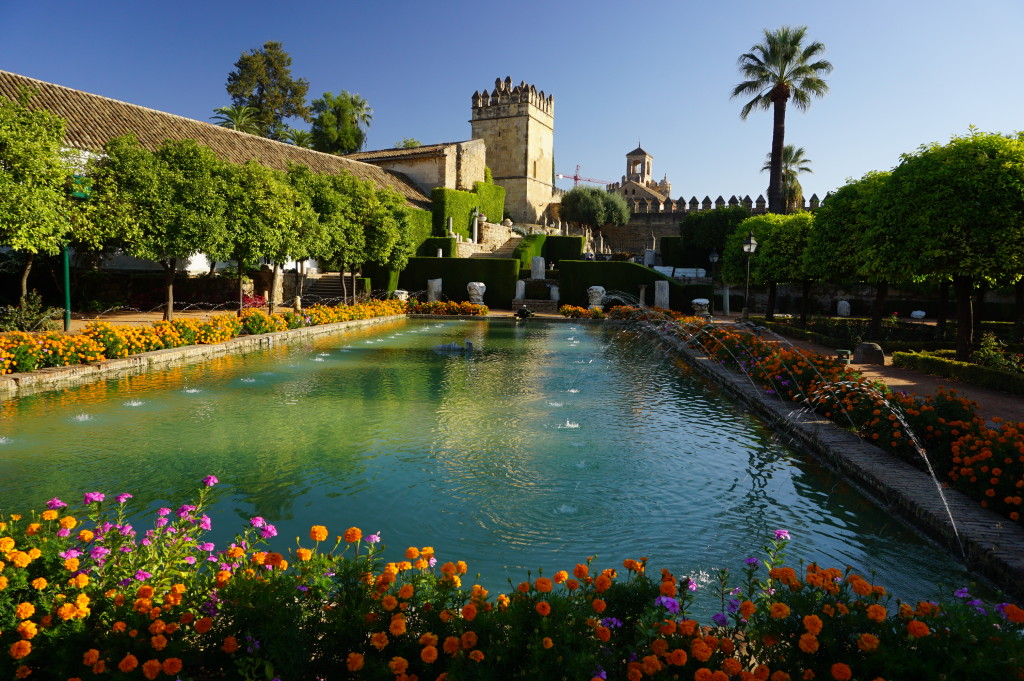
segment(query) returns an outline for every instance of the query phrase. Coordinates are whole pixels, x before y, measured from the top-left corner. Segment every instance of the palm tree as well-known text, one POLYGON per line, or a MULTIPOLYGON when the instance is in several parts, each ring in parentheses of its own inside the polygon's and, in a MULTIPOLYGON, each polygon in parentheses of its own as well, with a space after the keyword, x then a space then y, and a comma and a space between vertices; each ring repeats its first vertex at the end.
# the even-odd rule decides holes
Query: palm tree
POLYGON ((312 133, 308 130, 289 128, 284 131, 283 140, 298 147, 307 148, 312 148, 312 133))
POLYGON ((210 118, 219 126, 250 134, 260 135, 260 125, 258 119, 258 112, 256 108, 243 105, 232 105, 213 109, 216 115, 210 118))
POLYGON ((832 63, 819 58, 825 48, 821 42, 803 43, 807 26, 795 27, 784 26, 774 31, 764 30, 764 42, 753 46, 751 51, 740 56, 738 64, 745 80, 734 88, 732 98, 754 95, 741 109, 741 119, 745 119, 753 109, 773 109, 774 119, 770 169, 768 208, 770 212, 778 213, 784 210, 782 190, 782 160, 784 144, 786 105, 791 98, 798 109, 805 110, 809 107, 812 96, 821 97, 829 91, 822 76, 832 71, 832 63))
MULTIPOLYGON (((791 212, 803 204, 802 187, 798 179, 798 174, 804 172, 813 173, 813 170, 808 166, 813 162, 806 158, 804 148, 788 144, 783 147, 781 182, 781 187, 785 212, 791 212)), ((771 153, 769 153, 761 172, 770 171, 771 167, 771 153)))
POLYGON ((373 117, 373 110, 369 107, 368 102, 357 93, 349 93, 343 90, 341 95, 349 100, 351 107, 351 113, 356 124, 362 126, 369 127, 373 117))

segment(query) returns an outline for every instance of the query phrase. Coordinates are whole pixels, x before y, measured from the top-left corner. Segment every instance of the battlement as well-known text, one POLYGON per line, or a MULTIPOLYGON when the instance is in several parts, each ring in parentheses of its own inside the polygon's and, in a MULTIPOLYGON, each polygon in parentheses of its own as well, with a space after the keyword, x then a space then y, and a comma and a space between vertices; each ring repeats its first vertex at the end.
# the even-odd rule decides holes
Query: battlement
MULTIPOLYGON (((707 195, 702 201, 698 201, 694 195, 688 202, 681 197, 677 200, 667 199, 664 203, 644 198, 625 198, 632 214, 648 214, 671 213, 682 214, 723 208, 727 206, 744 206, 754 214, 761 214, 767 212, 767 203, 764 197, 760 195, 754 201, 748 195, 740 199, 734 195, 727 201, 720 195, 714 202, 707 195)), ((796 208, 811 211, 816 210, 820 204, 820 200, 816 194, 812 194, 809 200, 804 199, 802 205, 796 208)))
POLYGON ((554 95, 545 95, 543 90, 538 91, 534 86, 522 81, 519 85, 513 86, 510 76, 503 80, 496 79, 493 91, 489 92, 486 88, 482 93, 477 90, 472 96, 472 108, 473 116, 486 115, 491 107, 497 107, 510 104, 529 104, 546 114, 553 117, 554 113, 554 95))

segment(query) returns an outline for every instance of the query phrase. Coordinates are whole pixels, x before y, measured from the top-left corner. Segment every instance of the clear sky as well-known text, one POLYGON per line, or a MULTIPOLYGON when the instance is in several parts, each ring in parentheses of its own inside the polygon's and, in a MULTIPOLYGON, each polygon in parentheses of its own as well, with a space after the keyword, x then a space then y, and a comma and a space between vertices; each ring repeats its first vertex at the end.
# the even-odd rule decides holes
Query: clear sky
POLYGON ((762 29, 806 24, 809 38, 823 42, 834 70, 828 80, 831 92, 804 113, 789 107, 786 141, 804 147, 815 172, 800 178, 807 194, 823 194, 868 171, 889 169, 920 145, 965 133, 971 123, 984 131, 1012 132, 1024 128, 1024 0, 899 0, 651 1, 439 1, 200 2, 0 0, 0 69, 196 119, 209 121, 213 108, 230 104, 224 83, 240 53, 277 40, 293 58, 292 74, 310 81, 310 100, 325 91, 360 93, 374 109, 366 149, 389 148, 405 136, 429 143, 469 139, 470 97, 506 75, 555 95, 555 157, 558 172, 571 175, 578 163, 585 177, 617 182, 625 171, 625 155, 639 144, 653 156, 656 179, 668 174, 674 198, 766 194, 767 174, 759 171, 770 148, 772 114, 756 111, 744 122, 738 117, 743 101, 730 99, 731 89, 741 80, 736 59, 762 38, 762 29))

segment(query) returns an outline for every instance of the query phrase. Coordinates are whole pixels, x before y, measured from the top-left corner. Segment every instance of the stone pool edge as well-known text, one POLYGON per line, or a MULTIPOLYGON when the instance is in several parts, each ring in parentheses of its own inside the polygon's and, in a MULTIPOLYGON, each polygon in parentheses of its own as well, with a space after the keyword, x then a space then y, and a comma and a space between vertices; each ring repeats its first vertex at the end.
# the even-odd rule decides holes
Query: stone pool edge
POLYGON ((304 339, 391 323, 406 319, 406 315, 390 315, 366 319, 312 326, 262 334, 242 335, 219 343, 185 346, 154 351, 92 363, 40 369, 31 372, 0 375, 0 401, 18 398, 37 393, 68 388, 98 380, 106 380, 163 368, 180 363, 188 364, 202 362, 222 355, 253 352, 304 339))
POLYGON ((980 507, 978 502, 955 490, 947 488, 943 490, 959 532, 963 555, 959 549, 953 527, 932 478, 926 473, 895 457, 826 419, 793 403, 771 398, 743 375, 732 372, 677 338, 660 333, 651 325, 644 329, 667 350, 681 357, 700 375, 720 386, 763 419, 777 432, 784 434, 871 497, 884 509, 896 513, 912 527, 920 531, 1015 599, 1024 601, 1024 528, 997 514, 980 507))

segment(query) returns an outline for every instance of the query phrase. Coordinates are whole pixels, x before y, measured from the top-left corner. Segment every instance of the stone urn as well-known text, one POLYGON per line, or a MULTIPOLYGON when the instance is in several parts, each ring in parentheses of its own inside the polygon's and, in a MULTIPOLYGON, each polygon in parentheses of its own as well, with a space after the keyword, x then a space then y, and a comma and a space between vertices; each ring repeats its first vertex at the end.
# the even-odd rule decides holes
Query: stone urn
POLYGON ((589 309, 603 309, 603 302, 606 292, 604 287, 600 286, 592 286, 587 289, 589 300, 589 309))
POLYGON ((467 285, 467 292, 469 296, 469 303, 476 304, 483 305, 483 297, 486 290, 485 284, 481 282, 469 282, 467 285))

